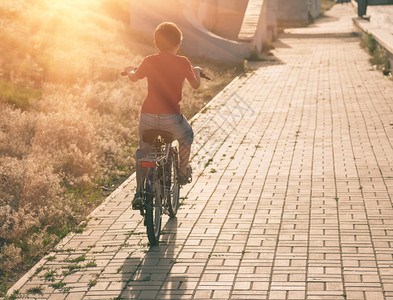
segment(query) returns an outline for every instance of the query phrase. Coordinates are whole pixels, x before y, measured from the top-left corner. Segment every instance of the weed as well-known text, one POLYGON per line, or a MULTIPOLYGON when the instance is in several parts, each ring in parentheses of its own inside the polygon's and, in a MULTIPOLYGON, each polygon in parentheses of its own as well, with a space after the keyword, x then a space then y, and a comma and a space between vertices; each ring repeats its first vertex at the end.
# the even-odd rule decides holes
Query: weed
POLYGON ((27 293, 30 294, 42 294, 43 291, 43 287, 41 286, 35 286, 37 287, 33 287, 27 290, 27 293))
POLYGON ((205 164, 205 168, 209 166, 213 161, 213 158, 212 158, 208 159, 208 160, 205 164))
POLYGON ((129 231, 126 235, 128 237, 135 236, 133 235, 137 236, 145 234, 142 232, 136 232, 133 230, 129 231))
POLYGON ((50 262, 55 260, 56 258, 56 256, 50 256, 46 258, 48 262, 49 261, 50 262))
POLYGON ((19 290, 15 290, 10 296, 5 295, 4 300, 14 300, 18 298, 19 298, 20 293, 19 290))
POLYGON ((56 270, 55 270, 51 269, 53 270, 48 270, 43 276, 45 280, 46 281, 50 281, 54 282, 55 281, 55 277, 57 274, 56 270))
POLYGON ((217 170, 213 168, 213 169, 210 170, 210 173, 217 173, 217 170))
POLYGON ((89 261, 86 265, 86 268, 90 268, 97 267, 97 264, 95 260, 93 260, 89 261))
POLYGON ((97 283, 97 279, 93 279, 95 280, 90 280, 88 284, 89 287, 92 287, 96 285, 97 283))
POLYGON ((77 272, 77 271, 82 269, 83 267, 79 265, 75 264, 72 265, 70 265, 65 267, 63 267, 69 271, 63 271, 63 275, 65 276, 73 274, 77 272))
POLYGON ((43 268, 45 267, 41 266, 37 268, 34 273, 34 276, 39 274, 39 273, 45 269, 43 268))
POLYGON ((87 221, 86 221, 82 223, 76 227, 73 231, 75 233, 84 233, 82 232, 86 229, 87 225, 87 221))
POLYGON ((59 289, 61 290, 65 288, 66 284, 65 282, 61 281, 58 282, 53 284, 49 285, 55 289, 59 289))
POLYGON ((362 39, 361 44, 361 46, 366 49, 371 56, 370 61, 370 63, 387 74, 389 74, 391 68, 390 61, 388 57, 388 55, 385 49, 379 45, 372 34, 368 34, 362 39))
POLYGON ((73 263, 77 263, 82 262, 86 260, 86 255, 84 254, 80 256, 70 260, 66 260, 69 262, 73 263))

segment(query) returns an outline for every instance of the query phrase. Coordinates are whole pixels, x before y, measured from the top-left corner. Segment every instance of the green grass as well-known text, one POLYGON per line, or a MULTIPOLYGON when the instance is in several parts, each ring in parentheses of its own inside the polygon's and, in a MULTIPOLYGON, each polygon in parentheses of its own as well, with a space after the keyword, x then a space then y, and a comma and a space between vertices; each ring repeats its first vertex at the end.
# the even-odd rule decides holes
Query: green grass
POLYGON ((17 108, 24 110, 28 109, 31 103, 38 100, 42 97, 42 91, 35 89, 26 87, 18 86, 4 80, 0 79, 0 100, 4 101, 12 105, 17 108))

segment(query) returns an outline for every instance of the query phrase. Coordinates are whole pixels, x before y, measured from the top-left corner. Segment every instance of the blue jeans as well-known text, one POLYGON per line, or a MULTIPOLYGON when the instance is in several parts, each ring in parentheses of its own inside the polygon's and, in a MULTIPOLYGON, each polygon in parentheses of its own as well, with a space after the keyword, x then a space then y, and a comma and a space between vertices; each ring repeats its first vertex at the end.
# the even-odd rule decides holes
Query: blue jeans
POLYGON ((173 138, 179 142, 179 146, 191 146, 193 140, 194 134, 191 126, 185 117, 181 114, 149 114, 143 113, 140 115, 139 130, 139 147, 137 150, 136 155, 137 159, 140 159, 148 154, 152 150, 149 144, 142 141, 142 136, 145 131, 152 129, 158 129, 169 132, 173 135, 173 138))
POLYGON ((148 154, 152 150, 150 145, 142 140, 142 136, 145 131, 153 129, 157 129, 169 132, 173 135, 173 138, 179 142, 180 172, 180 176, 187 176, 188 169, 190 169, 189 162, 191 147, 192 141, 193 143, 194 134, 191 126, 185 117, 181 114, 149 114, 143 113, 140 115, 139 130, 139 147, 136 152, 137 164, 136 172, 137 182, 137 191, 142 190, 143 184, 146 174, 142 170, 141 166, 139 165, 138 161, 148 154))

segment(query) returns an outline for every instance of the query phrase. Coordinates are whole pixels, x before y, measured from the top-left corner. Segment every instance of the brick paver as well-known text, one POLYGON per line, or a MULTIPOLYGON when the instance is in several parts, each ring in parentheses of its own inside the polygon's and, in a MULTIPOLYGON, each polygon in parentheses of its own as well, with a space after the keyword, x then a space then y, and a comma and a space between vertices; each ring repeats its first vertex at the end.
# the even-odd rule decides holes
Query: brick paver
POLYGON ((254 71, 236 79, 192 121, 196 136, 193 150, 194 182, 180 191, 185 198, 176 219, 164 220, 162 244, 149 249, 141 216, 129 208, 135 185, 134 176, 124 183, 92 216, 85 231, 68 238, 25 277, 31 279, 17 284, 23 298, 54 299, 208 299, 393 299, 393 146, 393 83, 371 68, 367 54, 359 47, 359 39, 351 33, 351 21, 354 11, 349 5, 336 5, 328 17, 305 29, 294 29, 281 36, 271 59, 257 64, 254 71), (42 286, 42 294, 27 294, 28 289, 42 286))

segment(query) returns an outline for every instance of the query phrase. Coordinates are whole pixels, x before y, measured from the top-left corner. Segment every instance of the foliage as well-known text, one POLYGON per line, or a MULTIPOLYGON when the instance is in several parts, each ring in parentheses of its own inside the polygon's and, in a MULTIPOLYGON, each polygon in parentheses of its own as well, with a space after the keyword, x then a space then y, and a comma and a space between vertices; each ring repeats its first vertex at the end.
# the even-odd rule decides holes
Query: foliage
POLYGON ((361 46, 366 49, 371 56, 370 61, 370 63, 380 69, 390 70, 391 68, 390 62, 388 56, 388 55, 385 49, 379 45, 372 34, 367 34, 362 40, 361 42, 361 46))

